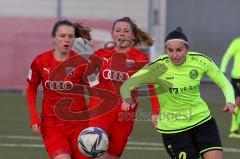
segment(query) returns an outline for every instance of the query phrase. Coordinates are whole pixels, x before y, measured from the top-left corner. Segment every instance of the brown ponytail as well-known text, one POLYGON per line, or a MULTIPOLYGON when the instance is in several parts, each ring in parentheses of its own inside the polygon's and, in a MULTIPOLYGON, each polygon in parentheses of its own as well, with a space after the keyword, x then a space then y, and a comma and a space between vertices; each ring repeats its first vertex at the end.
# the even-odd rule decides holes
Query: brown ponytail
POLYGON ((54 26, 51 33, 52 37, 55 37, 56 36, 57 28, 58 30, 59 26, 64 25, 70 26, 74 28, 75 32, 75 36, 76 38, 81 37, 84 41, 86 40, 90 41, 91 40, 90 31, 91 31, 89 27, 86 27, 79 23, 73 23, 70 21, 66 19, 62 19, 62 20, 57 21, 54 26))
POLYGON ((149 47, 153 45, 154 43, 154 41, 149 33, 147 33, 138 28, 137 28, 134 34, 135 38, 134 43, 136 45, 144 44, 145 46, 149 46, 149 47))
POLYGON ((142 45, 142 44, 149 47, 153 45, 154 44, 154 40, 152 38, 150 34, 145 32, 139 28, 138 27, 131 19, 132 18, 126 17, 122 17, 124 18, 118 19, 116 20, 113 25, 112 30, 113 31, 117 22, 123 21, 129 23, 130 25, 135 38, 133 42, 134 42, 133 46, 142 45))
POLYGON ((91 38, 90 33, 91 29, 88 27, 86 27, 79 23, 74 23, 75 31, 75 36, 76 38, 80 37, 85 41, 86 40, 91 41, 91 38))

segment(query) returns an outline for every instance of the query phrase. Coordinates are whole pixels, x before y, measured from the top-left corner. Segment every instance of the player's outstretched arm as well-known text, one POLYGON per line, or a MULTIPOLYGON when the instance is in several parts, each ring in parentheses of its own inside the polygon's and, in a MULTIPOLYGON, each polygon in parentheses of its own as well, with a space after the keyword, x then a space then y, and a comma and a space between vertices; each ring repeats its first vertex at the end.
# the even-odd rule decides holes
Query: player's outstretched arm
POLYGON ((222 91, 226 100, 226 104, 223 109, 222 111, 226 112, 228 111, 234 114, 236 114, 235 109, 235 97, 233 88, 231 84, 226 77, 219 69, 213 61, 212 61, 208 63, 208 69, 207 74, 212 80, 222 91))
POLYGON ((152 79, 150 75, 150 70, 146 67, 145 67, 141 69, 126 81, 123 84, 120 89, 120 93, 123 100, 122 107, 123 110, 129 110, 131 106, 131 108, 132 108, 136 105, 132 104, 131 91, 141 86, 153 83, 152 79))
POLYGON ((31 127, 33 132, 38 135, 41 135, 40 124, 41 122, 37 112, 36 105, 37 88, 32 87, 29 83, 27 86, 27 100, 29 111, 31 123, 30 126, 31 127))
POLYGON ((230 60, 236 53, 239 48, 240 40, 238 39, 234 39, 229 46, 227 50, 222 59, 221 66, 220 65, 220 70, 224 73, 226 72, 227 66, 230 60))

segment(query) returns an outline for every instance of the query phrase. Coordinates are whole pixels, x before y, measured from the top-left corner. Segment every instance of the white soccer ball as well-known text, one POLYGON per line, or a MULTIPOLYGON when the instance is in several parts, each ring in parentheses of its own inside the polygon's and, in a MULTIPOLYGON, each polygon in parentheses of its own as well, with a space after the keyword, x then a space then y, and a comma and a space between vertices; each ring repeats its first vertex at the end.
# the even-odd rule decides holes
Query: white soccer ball
POLYGON ((86 156, 94 158, 101 156, 105 151, 107 151, 109 143, 108 138, 108 137, 105 131, 100 128, 96 127, 88 127, 81 132, 78 137, 78 147, 81 152, 86 156))

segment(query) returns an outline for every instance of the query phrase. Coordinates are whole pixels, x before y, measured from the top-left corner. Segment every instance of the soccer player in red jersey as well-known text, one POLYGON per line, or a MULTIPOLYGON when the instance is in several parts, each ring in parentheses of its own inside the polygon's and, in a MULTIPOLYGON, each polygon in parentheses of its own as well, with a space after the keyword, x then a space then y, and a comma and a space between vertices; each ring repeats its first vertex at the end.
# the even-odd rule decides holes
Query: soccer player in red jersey
MULTIPOLYGON (((77 146, 77 139, 79 132, 88 126, 88 121, 80 121, 73 117, 74 112, 86 110, 87 108, 85 99, 83 94, 83 90, 78 90, 82 95, 77 95, 73 91, 71 94, 71 89, 73 88, 76 81, 66 80, 67 78, 71 76, 76 67, 82 67, 82 74, 83 74, 86 65, 79 65, 82 61, 84 64, 84 59, 77 53, 71 49, 74 41, 76 37, 80 37, 84 39, 90 40, 89 29, 85 28, 79 24, 71 22, 67 20, 61 20, 56 22, 51 33, 54 45, 54 49, 42 53, 34 59, 30 67, 27 82, 28 80, 27 89, 27 99, 30 115, 32 132, 42 137, 46 149, 51 159, 82 159, 87 158, 80 153, 77 146), (41 118, 39 118, 36 107, 37 88, 41 82, 43 89, 43 96, 41 118), (67 103, 71 98, 71 106, 67 103), (77 60, 81 62, 77 64, 77 60)), ((84 82, 79 77, 78 83, 84 82)))
MULTIPOLYGON (((89 57, 92 64, 92 68, 96 70, 96 76, 95 81, 93 80, 90 86, 104 90, 108 90, 112 92, 119 97, 117 103, 114 107, 113 105, 111 110, 97 117, 90 119, 90 126, 96 126, 101 128, 107 132, 109 139, 109 147, 107 152, 99 158, 110 159, 118 159, 121 155, 127 143, 128 138, 132 131, 135 117, 136 107, 129 112, 125 112, 121 110, 121 106, 122 100, 119 91, 120 87, 123 83, 126 80, 134 73, 142 67, 149 62, 147 55, 140 51, 135 46, 143 44, 147 46, 153 45, 153 41, 150 35, 146 33, 139 29, 137 25, 128 17, 124 17, 115 21, 112 28, 112 36, 113 42, 110 42, 105 45, 105 48, 97 50, 94 54, 89 57)), ((158 114, 159 108, 159 103, 155 95, 153 87, 149 86, 151 88, 150 91, 151 99, 153 107, 153 114, 158 114)), ((99 106, 100 101, 96 98, 90 98, 90 107, 93 108, 99 106)), ((133 94, 135 101, 136 106, 137 104, 137 91, 133 94)), ((110 102, 113 99, 107 98, 101 100, 110 102)), ((101 94, 101 90, 97 93, 101 94)), ((97 97, 96 93, 93 97, 97 97)))

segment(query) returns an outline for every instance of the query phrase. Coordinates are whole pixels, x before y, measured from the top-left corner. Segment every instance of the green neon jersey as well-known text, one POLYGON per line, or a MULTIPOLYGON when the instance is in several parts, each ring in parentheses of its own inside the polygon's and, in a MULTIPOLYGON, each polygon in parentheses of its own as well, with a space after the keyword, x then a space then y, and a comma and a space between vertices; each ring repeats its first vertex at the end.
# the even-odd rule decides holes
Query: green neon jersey
POLYGON ((153 83, 161 106, 157 129, 162 133, 174 133, 184 131, 194 127, 210 119, 211 117, 210 112, 207 105, 205 101, 201 98, 199 89, 201 80, 204 75, 208 75, 215 84, 220 87, 223 92, 227 102, 235 104, 234 93, 231 83, 227 79, 212 60, 206 56, 202 54, 194 52, 189 52, 186 57, 186 61, 181 65, 176 65, 172 64, 168 56, 169 55, 162 55, 157 59, 153 62, 145 66, 125 82, 120 89, 121 95, 123 99, 131 98, 131 91, 138 87, 146 84, 153 83))
POLYGON ((231 71, 231 74, 232 78, 239 79, 240 77, 240 37, 235 39, 234 39, 229 46, 226 52, 223 57, 221 65, 221 71, 225 73, 229 60, 233 57, 234 57, 233 67, 231 71))

